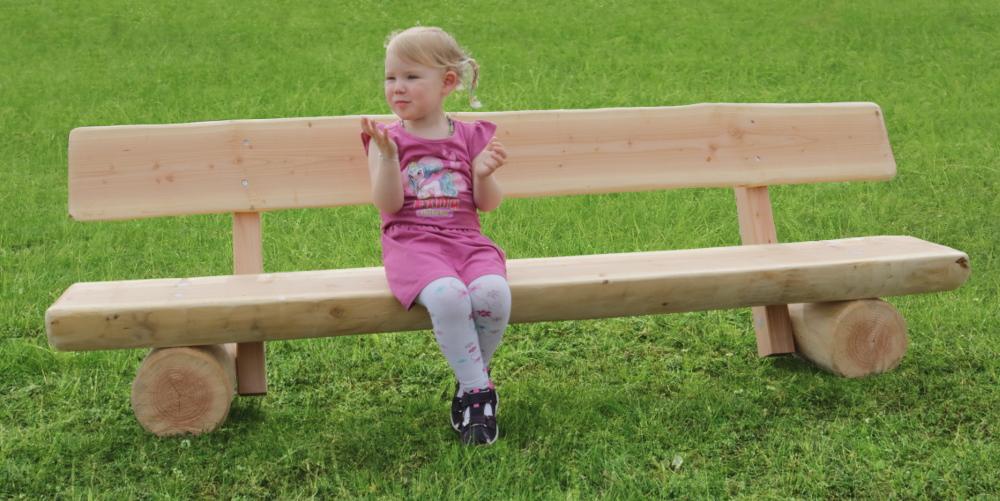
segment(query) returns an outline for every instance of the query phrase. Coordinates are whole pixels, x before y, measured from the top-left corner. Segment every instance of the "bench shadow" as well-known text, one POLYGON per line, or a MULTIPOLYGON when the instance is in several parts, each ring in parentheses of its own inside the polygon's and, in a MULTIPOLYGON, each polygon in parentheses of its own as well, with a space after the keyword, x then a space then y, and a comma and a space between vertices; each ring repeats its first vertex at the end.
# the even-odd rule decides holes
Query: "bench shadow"
POLYGON ((800 374, 808 374, 813 375, 818 374, 827 375, 835 378, 836 376, 819 368, 811 362, 795 354, 782 355, 767 357, 767 361, 771 364, 772 368, 780 372, 800 374))
MULTIPOLYGON (((658 415, 671 420, 687 420, 699 416, 700 406, 694 401, 677 407, 656 402, 655 399, 677 399, 681 396, 668 391, 660 393, 667 386, 655 386, 654 394, 644 394, 626 381, 619 381, 602 390, 578 393, 540 386, 528 380, 510 381, 506 384, 521 386, 506 395, 501 384, 500 438, 493 447, 471 447, 460 444, 457 433, 448 426, 451 383, 438 385, 430 384, 422 394, 402 394, 396 401, 374 398, 351 402, 361 411, 352 413, 339 408, 328 414, 314 413, 295 425, 315 432, 313 440, 325 441, 339 468, 348 467, 383 474, 397 470, 400 458, 409 458, 411 468, 440 460, 455 461, 451 454, 477 462, 490 460, 505 451, 535 450, 543 455, 555 445, 570 442, 585 444, 592 440, 585 435, 620 434, 622 425, 631 428, 646 415, 658 415), (564 433, 568 429, 578 429, 581 436, 564 433), (651 400, 636 399, 637 391, 651 400)), ((232 403, 226 425, 234 436, 258 435, 268 423, 265 397, 237 396, 232 403)), ((833 379, 837 378, 797 355, 780 355, 757 361, 769 365, 781 379, 820 374, 833 379)), ((712 436, 732 426, 722 422, 700 421, 707 426, 697 433, 712 436)), ((670 448, 670 436, 657 432, 644 438, 660 444, 655 447, 670 448)), ((634 430, 650 433, 647 424, 634 430)), ((289 439, 295 441, 303 438, 294 434, 289 439)))
POLYGON ((232 425, 236 425, 241 428, 245 427, 258 425, 262 423, 266 420, 266 416, 263 410, 263 399, 269 397, 265 396, 242 396, 236 395, 232 403, 226 423, 232 425))

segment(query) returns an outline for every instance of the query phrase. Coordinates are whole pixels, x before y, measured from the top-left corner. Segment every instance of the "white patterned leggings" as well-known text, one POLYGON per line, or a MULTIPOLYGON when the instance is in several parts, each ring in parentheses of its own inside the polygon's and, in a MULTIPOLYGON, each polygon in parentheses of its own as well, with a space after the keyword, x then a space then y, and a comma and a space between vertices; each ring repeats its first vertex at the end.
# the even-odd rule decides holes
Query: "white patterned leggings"
POLYGON ((460 384, 458 395, 476 388, 486 388, 489 383, 487 372, 491 359, 501 340, 509 320, 511 308, 511 296, 510 289, 505 279, 498 275, 484 275, 472 281, 468 287, 456 277, 443 277, 432 282, 421 291, 416 301, 428 310, 437 342, 453 370, 460 384))

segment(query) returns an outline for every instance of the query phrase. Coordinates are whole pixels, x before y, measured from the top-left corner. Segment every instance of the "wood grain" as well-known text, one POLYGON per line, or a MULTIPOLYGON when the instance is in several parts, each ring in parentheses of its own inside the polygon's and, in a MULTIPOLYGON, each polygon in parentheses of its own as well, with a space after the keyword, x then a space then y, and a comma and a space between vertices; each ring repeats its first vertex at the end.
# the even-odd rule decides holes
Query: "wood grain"
POLYGON ((862 377, 891 370, 899 364, 907 349, 908 344, 906 322, 897 310, 890 304, 879 299, 800 304, 790 304, 789 308, 794 326, 796 344, 801 355, 821 368, 835 374, 850 378, 862 377))
MULTIPOLYGON (((908 236, 880 236, 823 241, 684 250, 508 260, 508 277, 512 292, 512 323, 641 315, 765 305, 845 300, 951 290, 960 286, 971 273, 966 253, 908 236)), ((56 350, 84 350, 213 344, 430 329, 429 316, 420 306, 405 312, 389 290, 382 267, 175 279, 161 279, 73 284, 45 313, 49 342, 56 350)))
MULTIPOLYGON (((871 103, 767 104, 710 104, 668 107, 456 113, 458 120, 488 119, 498 124, 497 134, 509 154, 509 163, 495 175, 507 198, 654 190, 671 188, 753 186, 858 180, 882 180, 894 177, 896 168, 879 106, 871 103)), ((69 213, 77 220, 103 220, 206 213, 271 211, 281 209, 366 204, 372 202, 370 181, 360 137, 360 116, 240 120, 161 125, 128 125, 83 127, 72 130, 69 139, 69 213)), ((386 123, 392 116, 371 116, 386 123)))
MULTIPOLYGON (((741 240, 744 245, 774 244, 778 242, 768 187, 736 187, 735 192, 741 240)), ((752 315, 759 356, 767 356, 794 353, 795 348, 791 322, 788 315, 787 305, 753 306, 752 315)))
POLYGON ((153 349, 143 361, 132 384, 131 401, 136 418, 146 430, 160 436, 166 436, 188 433, 196 435, 214 430, 226 420, 235 391, 236 381, 233 354, 219 345, 211 346, 163 348, 153 349))
MULTIPOLYGON (((233 213, 233 251, 234 275, 263 273, 262 224, 260 213, 233 213)), ((237 343, 236 371, 238 379, 238 394, 260 396, 267 393, 265 354, 265 347, 262 341, 237 343)))

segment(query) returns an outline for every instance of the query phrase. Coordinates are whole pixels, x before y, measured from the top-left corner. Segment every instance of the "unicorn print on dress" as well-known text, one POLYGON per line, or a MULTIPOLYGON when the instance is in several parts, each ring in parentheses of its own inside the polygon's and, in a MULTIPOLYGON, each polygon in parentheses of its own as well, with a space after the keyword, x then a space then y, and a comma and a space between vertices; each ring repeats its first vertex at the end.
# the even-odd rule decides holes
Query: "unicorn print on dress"
MULTIPOLYGON (((425 156, 407 166, 408 181, 407 186, 407 194, 422 199, 437 197, 452 197, 457 198, 460 191, 465 189, 465 184, 461 176, 449 169, 446 169, 444 161, 438 158, 430 156, 425 156)), ((449 164, 457 162, 448 161, 449 164)))
POLYGON ((458 162, 452 161, 444 161, 434 156, 426 156, 409 164, 406 170, 407 176, 405 190, 407 195, 416 197, 415 206, 418 215, 426 217, 451 217, 459 202, 459 193, 466 188, 466 183, 462 176, 448 166, 459 166, 458 162))

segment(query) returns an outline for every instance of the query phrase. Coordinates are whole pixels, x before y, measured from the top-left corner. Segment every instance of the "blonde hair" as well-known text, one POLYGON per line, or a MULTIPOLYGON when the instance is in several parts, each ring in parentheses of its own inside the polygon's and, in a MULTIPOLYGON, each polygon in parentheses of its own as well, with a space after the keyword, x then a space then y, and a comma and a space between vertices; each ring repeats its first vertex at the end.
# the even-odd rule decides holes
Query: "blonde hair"
POLYGON ((458 89, 468 88, 470 103, 471 108, 479 108, 483 105, 474 97, 479 78, 479 65, 457 42, 450 34, 437 27, 422 27, 418 26, 392 32, 387 38, 385 43, 386 53, 391 52, 401 59, 433 68, 455 71, 459 76, 458 89))

